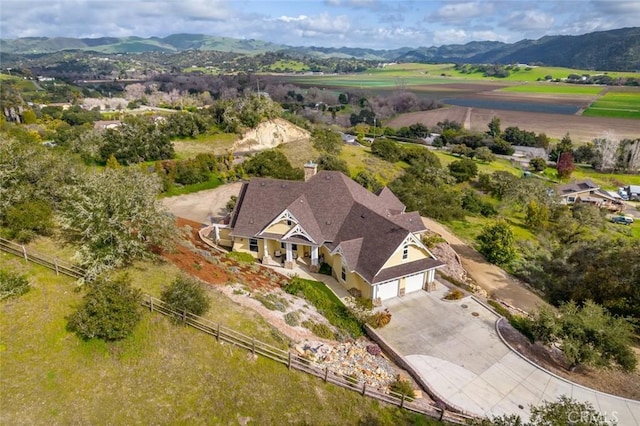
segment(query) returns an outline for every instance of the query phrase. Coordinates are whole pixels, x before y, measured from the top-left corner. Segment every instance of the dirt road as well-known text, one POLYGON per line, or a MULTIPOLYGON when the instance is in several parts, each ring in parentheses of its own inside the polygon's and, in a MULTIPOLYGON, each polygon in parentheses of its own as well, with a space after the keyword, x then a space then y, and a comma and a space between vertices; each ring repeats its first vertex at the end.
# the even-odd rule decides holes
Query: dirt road
POLYGON ((428 229, 441 235, 459 255, 463 266, 471 278, 491 296, 503 301, 512 306, 527 312, 534 312, 537 306, 547 304, 541 298, 518 283, 499 267, 489 263, 474 249, 454 235, 449 230, 439 223, 431 219, 423 217, 423 222, 428 229))
POLYGON ((173 214, 178 217, 189 219, 204 224, 210 224, 213 219, 220 219, 226 215, 225 205, 230 199, 231 195, 238 195, 242 186, 242 182, 236 182, 209 190, 201 191, 196 193, 164 198, 162 201, 163 205, 173 214))

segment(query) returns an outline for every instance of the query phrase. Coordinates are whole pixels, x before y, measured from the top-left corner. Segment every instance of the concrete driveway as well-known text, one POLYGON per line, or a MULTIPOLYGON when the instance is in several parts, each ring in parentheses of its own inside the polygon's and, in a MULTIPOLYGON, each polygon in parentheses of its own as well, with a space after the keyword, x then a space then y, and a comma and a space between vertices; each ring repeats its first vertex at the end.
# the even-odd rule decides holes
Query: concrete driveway
POLYGON ((474 415, 498 415, 516 413, 528 421, 530 405, 538 405, 545 401, 555 401, 562 393, 581 401, 587 401, 609 419, 618 418, 618 425, 640 425, 640 402, 605 394, 574 384, 543 370, 523 359, 503 343, 495 330, 496 315, 479 303, 469 297, 456 301, 441 300, 449 289, 438 283, 435 292, 419 292, 387 301, 383 304, 392 312, 392 319, 389 325, 376 331, 421 377, 440 397, 452 405, 474 415))

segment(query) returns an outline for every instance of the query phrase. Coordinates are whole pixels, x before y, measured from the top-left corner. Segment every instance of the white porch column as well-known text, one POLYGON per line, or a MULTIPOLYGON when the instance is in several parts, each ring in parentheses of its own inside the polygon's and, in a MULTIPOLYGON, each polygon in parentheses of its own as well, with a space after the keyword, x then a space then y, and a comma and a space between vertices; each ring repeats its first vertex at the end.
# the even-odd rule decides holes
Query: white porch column
POLYGON ((218 242, 220 239, 219 227, 216 225, 214 225, 215 239, 215 243, 218 244, 218 242))
POLYGON ((285 243, 286 251, 286 260, 287 262, 291 262, 293 259, 292 248, 292 244, 290 243, 285 243))
POLYGON ((264 240, 263 238, 263 245, 264 255, 265 257, 269 257, 268 244, 266 237, 264 240))
POLYGON ((432 269, 428 271, 427 276, 427 285, 432 283, 434 281, 435 275, 435 271, 436 270, 432 269))
POLYGON ((318 264, 318 255, 319 251, 317 246, 312 246, 311 249, 311 265, 313 266, 317 266, 318 264))

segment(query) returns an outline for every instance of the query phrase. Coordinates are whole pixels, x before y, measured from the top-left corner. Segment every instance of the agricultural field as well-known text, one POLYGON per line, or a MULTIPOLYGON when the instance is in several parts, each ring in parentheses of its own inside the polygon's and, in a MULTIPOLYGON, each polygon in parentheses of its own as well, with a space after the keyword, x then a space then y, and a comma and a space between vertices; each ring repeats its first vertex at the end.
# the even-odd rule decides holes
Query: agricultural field
POLYGON ((519 93, 551 94, 558 95, 558 94, 579 95, 597 95, 601 93, 604 88, 600 86, 590 86, 562 83, 545 82, 545 83, 524 84, 515 86, 511 86, 501 89, 501 91, 519 93))
POLYGON ((588 107, 582 114, 586 116, 623 118, 640 119, 640 88, 630 88, 612 88, 588 107))
POLYGON ((439 122, 446 119, 458 121, 471 131, 486 132, 488 124, 494 116, 500 117, 502 129, 513 126, 538 133, 544 133, 553 139, 559 140, 568 132, 575 144, 582 144, 590 141, 608 130, 613 130, 621 138, 629 138, 634 139, 639 136, 639 121, 618 118, 592 117, 573 115, 564 115, 503 110, 459 107, 451 107, 442 109, 409 113, 396 116, 384 125, 397 128, 420 122, 429 127, 433 127, 439 122))

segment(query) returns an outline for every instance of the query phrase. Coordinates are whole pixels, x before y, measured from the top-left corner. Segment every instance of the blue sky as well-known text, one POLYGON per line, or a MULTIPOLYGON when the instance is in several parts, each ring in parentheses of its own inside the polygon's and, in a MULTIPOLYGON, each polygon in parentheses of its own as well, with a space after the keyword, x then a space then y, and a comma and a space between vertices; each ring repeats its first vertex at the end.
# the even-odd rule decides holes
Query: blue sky
POLYGON ((285 0, 277 1, 255 0, 251 1, 223 0, 109 0, 3 0, 0 4, 0 38, 12 38, 34 36, 98 37, 105 36, 164 36, 175 33, 194 33, 263 40, 289 45, 342 46, 387 49, 402 47, 435 46, 485 40, 512 42, 527 38, 536 39, 546 35, 570 35, 640 25, 640 1, 634 0, 479 1, 341 0, 285 0))

